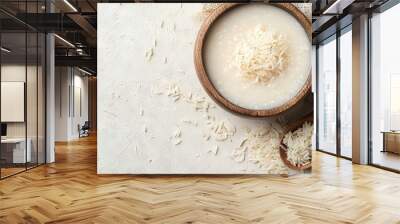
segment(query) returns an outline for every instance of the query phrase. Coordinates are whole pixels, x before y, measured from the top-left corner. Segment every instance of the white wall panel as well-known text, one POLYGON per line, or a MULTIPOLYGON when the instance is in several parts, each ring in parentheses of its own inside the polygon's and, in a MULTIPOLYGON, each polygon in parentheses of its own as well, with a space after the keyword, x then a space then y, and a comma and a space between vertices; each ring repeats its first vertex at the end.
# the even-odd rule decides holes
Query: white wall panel
MULTIPOLYGON (((181 100, 175 103, 165 95, 154 94, 157 85, 165 82, 176 83, 185 94, 190 93, 205 97, 208 101, 213 102, 205 93, 199 82, 194 68, 193 57, 194 42, 203 18, 201 14, 202 4, 98 4, 98 170, 99 174, 182 174, 186 173, 197 174, 263 174, 269 172, 264 168, 260 168, 248 159, 241 163, 232 160, 232 153, 246 135, 246 129, 272 125, 277 129, 282 128, 272 119, 253 119, 236 116, 217 106, 210 112, 218 120, 225 120, 235 125, 237 131, 231 140, 222 142, 211 140, 204 140, 203 135, 206 131, 205 114, 195 110, 192 106, 181 100), (182 143, 176 146, 170 138, 178 127, 182 133, 182 143), (145 52, 155 45, 154 54, 149 62, 145 57, 145 52), (218 145, 219 150, 216 156, 208 151, 218 145), (186 124, 183 120, 195 121, 195 124, 186 124)), ((271 165, 276 161, 270 161, 271 165)))

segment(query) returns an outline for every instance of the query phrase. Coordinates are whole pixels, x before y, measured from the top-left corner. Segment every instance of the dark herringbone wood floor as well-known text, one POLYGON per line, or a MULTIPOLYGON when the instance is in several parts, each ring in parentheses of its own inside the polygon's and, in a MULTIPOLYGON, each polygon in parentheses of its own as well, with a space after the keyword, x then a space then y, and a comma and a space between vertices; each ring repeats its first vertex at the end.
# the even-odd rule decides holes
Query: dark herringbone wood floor
POLYGON ((96 137, 90 137, 82 140, 57 145, 57 163, 40 167, 10 178, 0 181, 0 223, 172 223, 340 223, 371 223, 375 224, 400 223, 400 175, 366 166, 353 165, 348 161, 320 153, 314 153, 314 168, 312 174, 299 175, 287 178, 276 176, 102 176, 96 175, 96 137))

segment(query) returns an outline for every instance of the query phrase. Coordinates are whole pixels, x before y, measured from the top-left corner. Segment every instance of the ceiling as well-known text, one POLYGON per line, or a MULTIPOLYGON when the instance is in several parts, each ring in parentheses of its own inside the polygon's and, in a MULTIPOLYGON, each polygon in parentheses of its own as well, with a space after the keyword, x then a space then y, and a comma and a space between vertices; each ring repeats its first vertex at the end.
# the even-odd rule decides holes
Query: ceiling
MULTIPOLYGON (((111 2, 115 3, 122 2, 136 2, 127 0, 123 1, 119 0, 47 0, 47 8, 46 5, 46 0, 1 0, 0 5, 0 19, 2 32, 7 34, 3 35, 7 42, 14 42, 8 46, 19 50, 15 50, 15 54, 23 53, 24 40, 19 32, 25 32, 25 28, 31 28, 28 30, 43 32, 54 32, 59 36, 55 39, 56 49, 56 65, 62 65, 79 66, 96 73, 96 61, 97 53, 96 49, 97 37, 97 3, 111 2)), ((290 2, 308 2, 313 4, 313 39, 314 43, 335 32, 337 21, 348 16, 354 16, 361 12, 380 5, 389 0, 299 0, 290 2)), ((28 45, 27 51, 32 52, 35 47, 33 43, 28 45)), ((270 2, 288 2, 283 0, 270 0, 270 2)), ((161 2, 159 1, 149 1, 143 0, 139 2, 161 2)))

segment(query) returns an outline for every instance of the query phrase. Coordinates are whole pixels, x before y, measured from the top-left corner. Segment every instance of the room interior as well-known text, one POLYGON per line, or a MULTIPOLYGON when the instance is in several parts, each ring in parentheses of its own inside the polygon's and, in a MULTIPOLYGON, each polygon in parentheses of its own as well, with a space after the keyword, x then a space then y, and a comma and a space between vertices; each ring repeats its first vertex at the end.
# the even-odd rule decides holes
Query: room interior
MULTIPOLYGON (((203 114, 202 108, 191 108, 191 113, 181 113, 190 102, 189 93, 204 92, 196 77, 186 80, 185 75, 196 74, 192 59, 194 40, 187 41, 181 37, 200 27, 199 16, 181 23, 173 24, 169 19, 151 20, 143 25, 132 12, 147 18, 144 12, 151 11, 151 7, 141 10, 135 9, 133 1, 69 0, 56 1, 46 0, 5 0, 0 2, 0 89, 1 133, 0 156, 0 201, 0 223, 92 222, 103 223, 121 222, 152 223, 275 223, 398 223, 400 219, 398 197, 400 165, 400 102, 396 96, 400 94, 400 70, 397 54, 400 50, 400 32, 395 28, 400 20, 400 3, 396 0, 317 0, 292 2, 308 5, 312 27, 312 92, 303 103, 314 104, 314 131, 312 149, 312 169, 268 176, 261 168, 231 160, 225 149, 236 148, 238 142, 228 136, 225 143, 211 144, 202 131, 200 121, 188 116, 196 113, 208 119, 209 114, 225 118, 238 127, 235 134, 245 139, 241 132, 244 126, 267 124, 255 119, 245 119, 220 109, 221 105, 210 101, 217 108, 203 114), (129 66, 140 66, 144 72, 149 64, 161 68, 153 74, 170 78, 179 77, 186 85, 167 87, 182 92, 181 100, 173 93, 146 86, 152 79, 137 78, 129 66), (133 41, 138 35, 129 29, 149 29, 155 20, 159 31, 150 30, 145 36, 155 33, 161 37, 133 41), (159 115, 151 101, 164 106, 162 121, 157 120, 159 115), (162 41, 169 38, 176 42, 175 51, 162 41), (105 14, 114 16, 118 9, 124 19, 109 19, 105 14), (139 47, 120 47, 127 43, 141 43, 139 47), (191 62, 180 64, 172 60, 174 56, 181 62, 189 58, 191 62), (113 63, 125 63, 125 68, 113 67, 113 63), (158 150, 140 151, 140 145, 158 150), (141 49, 140 54, 131 55, 131 49, 141 49), (172 112, 167 110, 167 105, 175 105, 172 112), (150 54, 146 48, 147 44, 153 46, 150 54), (178 66, 167 71, 163 66, 178 66), (199 135, 206 144, 196 140, 199 135), (155 51, 158 47, 169 51, 155 51), (188 136, 193 139, 180 141, 188 136), (168 141, 161 141, 160 136, 168 141)), ((159 16, 177 11, 194 13, 197 8, 176 2, 176 8, 159 11, 159 16)), ((283 3, 278 0, 269 3, 283 3)))
POLYGON ((397 170, 400 168, 399 133, 400 126, 399 113, 400 110, 397 98, 400 92, 400 69, 397 63, 394 55, 398 52, 399 46, 395 43, 400 35, 391 29, 395 22, 400 19, 398 12, 400 6, 396 6, 391 9, 372 18, 371 23, 373 31, 371 51, 375 52, 372 56, 372 67, 371 106, 372 110, 371 115, 372 131, 371 129, 372 141, 372 163, 375 164, 397 170))
POLYGON ((1 43, 8 46, 8 52, 2 51, 1 62, 2 60, 1 73, 1 120, 2 136, 1 143, 1 167, 2 177, 9 176, 37 166, 45 162, 45 116, 44 111, 45 105, 44 101, 45 95, 45 76, 43 67, 45 62, 44 53, 44 35, 36 32, 24 33, 13 32, 15 33, 2 33, 1 38, 1 43))

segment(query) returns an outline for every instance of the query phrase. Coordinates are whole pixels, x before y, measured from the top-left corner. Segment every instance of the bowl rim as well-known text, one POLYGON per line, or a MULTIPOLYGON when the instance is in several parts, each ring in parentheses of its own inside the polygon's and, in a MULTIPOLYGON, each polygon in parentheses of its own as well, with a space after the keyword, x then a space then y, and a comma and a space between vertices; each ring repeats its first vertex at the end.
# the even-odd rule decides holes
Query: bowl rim
MULTIPOLYGON (((288 110, 298 103, 311 89, 311 67, 306 81, 294 97, 283 104, 279 106, 268 109, 250 109, 242 107, 233 103, 222 96, 212 83, 206 71, 203 59, 203 49, 206 39, 207 33, 217 19, 226 12, 238 6, 249 4, 255 4, 253 3, 223 3, 212 12, 206 19, 201 26, 196 38, 194 52, 194 63, 196 72, 201 84, 207 93, 214 101, 225 109, 240 115, 255 117, 269 117, 277 115, 288 110)), ((288 3, 266 3, 260 2, 260 3, 274 6, 284 10, 293 16, 304 28, 311 43, 311 23, 307 17, 296 7, 292 4, 288 3)))
POLYGON ((312 164, 312 160, 308 163, 299 165, 295 165, 291 163, 291 162, 287 160, 287 148, 286 144, 283 143, 284 138, 286 135, 288 133, 296 130, 303 126, 304 123, 308 122, 313 123, 313 113, 309 114, 304 117, 286 127, 283 135, 281 138, 279 149, 281 159, 284 164, 291 169, 296 170, 305 170, 311 168, 312 164))

